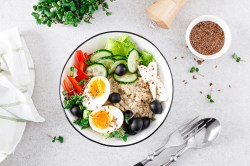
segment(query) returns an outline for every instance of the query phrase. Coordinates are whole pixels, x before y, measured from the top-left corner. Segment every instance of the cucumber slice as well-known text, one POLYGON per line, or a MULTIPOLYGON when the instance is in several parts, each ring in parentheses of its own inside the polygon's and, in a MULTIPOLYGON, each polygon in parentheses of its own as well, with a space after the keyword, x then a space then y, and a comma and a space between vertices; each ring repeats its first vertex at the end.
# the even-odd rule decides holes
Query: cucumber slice
POLYGON ((102 76, 107 77, 107 70, 103 64, 99 63, 94 63, 90 65, 86 68, 86 71, 85 71, 88 76, 92 76, 93 77, 98 76, 102 76))
POLYGON ((102 49, 101 50, 95 51, 91 57, 90 58, 91 63, 92 62, 97 62, 95 61, 101 58, 104 57, 112 56, 112 52, 108 50, 102 49))
POLYGON ((125 61, 127 60, 116 60, 110 67, 108 70, 108 74, 111 74, 115 71, 116 67, 120 64, 124 64, 125 66, 127 62, 125 61))
POLYGON ((116 55, 112 57, 115 59, 118 60, 126 60, 126 57, 121 55, 116 55))
POLYGON ((115 62, 112 57, 103 57, 99 59, 98 58, 97 62, 102 64, 107 68, 105 69, 109 69, 111 65, 115 62))
POLYGON ((128 56, 128 60, 127 64, 128 70, 129 72, 134 73, 137 71, 137 68, 139 64, 139 60, 140 56, 138 51, 134 49, 131 51, 130 52, 128 56))
POLYGON ((114 80, 122 84, 130 84, 134 82, 138 79, 138 77, 137 73, 131 73, 127 72, 127 73, 121 76, 119 76, 115 74, 113 76, 114 80))

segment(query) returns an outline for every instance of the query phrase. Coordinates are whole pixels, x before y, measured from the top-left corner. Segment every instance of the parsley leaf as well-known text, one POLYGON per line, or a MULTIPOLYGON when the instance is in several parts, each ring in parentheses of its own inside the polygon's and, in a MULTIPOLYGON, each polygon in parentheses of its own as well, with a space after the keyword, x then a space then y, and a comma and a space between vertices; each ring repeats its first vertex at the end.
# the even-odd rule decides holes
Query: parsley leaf
POLYGON ((130 117, 129 116, 125 116, 125 123, 128 124, 129 124, 130 117))
MULTIPOLYGON (((52 139, 52 142, 55 143, 57 141, 61 143, 65 142, 64 141, 64 138, 62 136, 58 136, 58 139, 55 135, 52 139)), ((51 137, 50 135, 49 137, 51 137)))
POLYGON ((156 119, 157 118, 153 117, 150 119, 152 122, 156 120, 156 119))
POLYGON ((78 82, 78 85, 81 85, 86 83, 86 79, 82 79, 82 80, 78 82))
POLYGON ((107 138, 115 138, 113 137, 117 138, 121 138, 125 143, 127 141, 128 135, 123 128, 121 128, 111 133, 103 135, 107 138))
POLYGON ((85 129, 89 127, 89 119, 87 118, 80 118, 76 120, 72 123, 79 125, 80 127, 81 125, 81 129, 85 129))
POLYGON ((70 67, 70 76, 73 77, 74 77, 75 69, 74 67, 70 67))
POLYGON ((70 109, 74 104, 80 105, 83 101, 84 97, 83 94, 75 94, 77 95, 70 96, 70 98, 69 99, 65 99, 64 102, 64 106, 65 104, 64 108, 66 109, 70 109))
POLYGON ((203 75, 199 72, 199 68, 194 66, 192 66, 190 70, 190 73, 195 73, 195 72, 199 74, 200 76, 204 77, 204 75, 203 75))
POLYGON ((209 93, 207 96, 207 100, 208 99, 210 103, 214 103, 214 100, 213 100, 211 95, 209 93))
POLYGON ((232 58, 236 60, 236 62, 238 62, 242 61, 241 57, 239 57, 235 52, 232 56, 232 58))

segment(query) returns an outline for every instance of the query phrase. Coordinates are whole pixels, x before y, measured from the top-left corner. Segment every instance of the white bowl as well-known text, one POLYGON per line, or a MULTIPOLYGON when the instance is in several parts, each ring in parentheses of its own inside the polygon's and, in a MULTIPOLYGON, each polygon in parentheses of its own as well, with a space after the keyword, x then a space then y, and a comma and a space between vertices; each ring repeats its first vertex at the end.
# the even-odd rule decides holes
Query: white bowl
POLYGON ((205 59, 215 59, 220 57, 224 54, 225 54, 227 50, 228 50, 231 43, 231 32, 228 26, 225 21, 224 21, 220 18, 216 16, 210 15, 202 15, 193 20, 189 25, 186 31, 186 42, 189 49, 193 54, 200 58, 205 59), (204 21, 211 21, 216 23, 223 29, 225 37, 225 40, 224 45, 220 51, 212 55, 204 55, 197 52, 192 46, 190 42, 190 35, 191 31, 195 25, 204 21))
POLYGON ((138 50, 145 49, 153 54, 158 64, 159 71, 160 77, 165 86, 168 93, 169 98, 167 102, 162 103, 163 108, 163 112, 161 114, 155 115, 156 120, 150 124, 150 126, 146 129, 133 136, 129 136, 127 141, 125 142, 121 139, 114 138, 106 139, 91 129, 87 129, 81 130, 81 127, 74 124, 73 125, 73 121, 77 118, 71 114, 69 110, 64 110, 66 117, 73 128, 86 138, 92 141, 103 145, 115 147, 127 146, 135 144, 140 142, 146 139, 152 135, 163 123, 168 115, 170 108, 172 104, 173 96, 173 81, 171 72, 168 64, 166 60, 162 54, 156 46, 151 42, 145 38, 136 34, 130 32, 116 31, 112 31, 108 32, 105 32, 94 36, 88 39, 81 44, 75 49, 66 62, 61 75, 60 82, 59 90, 62 107, 63 105, 64 96, 62 94, 63 90, 62 83, 63 79, 66 78, 67 73, 69 68, 73 65, 74 61, 74 54, 76 50, 80 49, 86 52, 91 53, 99 49, 104 49, 107 38, 116 38, 125 33, 129 35, 133 41, 137 43, 138 50))

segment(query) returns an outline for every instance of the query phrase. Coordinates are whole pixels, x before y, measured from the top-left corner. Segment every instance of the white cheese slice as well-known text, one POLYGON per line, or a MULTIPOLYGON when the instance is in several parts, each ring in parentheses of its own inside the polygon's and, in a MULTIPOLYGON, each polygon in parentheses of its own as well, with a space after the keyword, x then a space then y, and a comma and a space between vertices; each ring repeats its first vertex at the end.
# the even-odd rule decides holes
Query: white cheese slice
POLYGON ((168 95, 167 91, 164 86, 164 85, 160 80, 159 76, 158 75, 157 82, 156 90, 157 92, 157 96, 156 97, 158 101, 162 102, 163 101, 167 101, 168 99, 168 95))
POLYGON ((149 67, 147 67, 143 65, 138 65, 138 69, 144 82, 149 84, 150 91, 152 95, 154 100, 156 99, 156 92, 157 76, 157 64, 156 62, 152 62, 147 66, 149 67))
POLYGON ((157 77, 157 63, 155 62, 150 62, 150 63, 147 68, 148 68, 149 74, 149 82, 148 80, 150 90, 152 94, 154 101, 156 98, 156 93, 157 77))
POLYGON ((148 70, 146 66, 142 65, 138 65, 138 69, 142 78, 145 83, 148 82, 148 75, 147 77, 148 73, 148 70))

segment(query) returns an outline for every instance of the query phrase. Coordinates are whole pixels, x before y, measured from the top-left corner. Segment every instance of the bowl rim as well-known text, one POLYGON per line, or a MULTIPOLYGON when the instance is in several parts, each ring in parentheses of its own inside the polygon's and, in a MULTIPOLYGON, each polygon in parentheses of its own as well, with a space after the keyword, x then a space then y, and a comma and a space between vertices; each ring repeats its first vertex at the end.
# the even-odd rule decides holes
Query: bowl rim
POLYGON ((106 32, 99 33, 87 39, 74 49, 74 50, 68 58, 64 65, 62 70, 61 73, 59 81, 59 90, 60 102, 64 112, 65 116, 69 123, 77 132, 90 141, 91 141, 98 144, 109 147, 124 147, 134 145, 146 140, 147 139, 151 136, 160 128, 167 118, 169 114, 173 103, 174 91, 174 86, 173 75, 170 66, 167 61, 166 59, 161 52, 151 41, 144 37, 135 33, 127 31, 104 31, 106 32), (68 117, 64 108, 63 103, 61 99, 62 98, 61 89, 61 84, 63 73, 68 62, 74 54, 77 49, 78 49, 84 44, 90 40, 96 37, 104 34, 108 34, 109 33, 122 33, 131 34, 143 39, 147 41, 154 46, 164 59, 166 63, 167 64, 171 75, 172 83, 172 98, 168 111, 167 115, 165 117, 158 127, 150 134, 146 137, 136 142, 130 144, 122 145, 110 145, 96 141, 88 137, 82 133, 73 125, 68 117))
POLYGON ((227 23, 221 18, 217 16, 213 15, 201 15, 192 20, 188 26, 186 30, 185 39, 186 37, 186 43, 188 47, 192 54, 193 54, 199 58, 203 59, 208 60, 216 59, 224 55, 228 50, 231 44, 231 31, 227 23), (204 55, 196 51, 191 44, 190 39, 190 34, 194 26, 203 21, 205 20, 210 21, 211 21, 217 24, 221 27, 224 32, 225 36, 225 41, 223 46, 220 51, 214 54, 210 55, 204 55))

